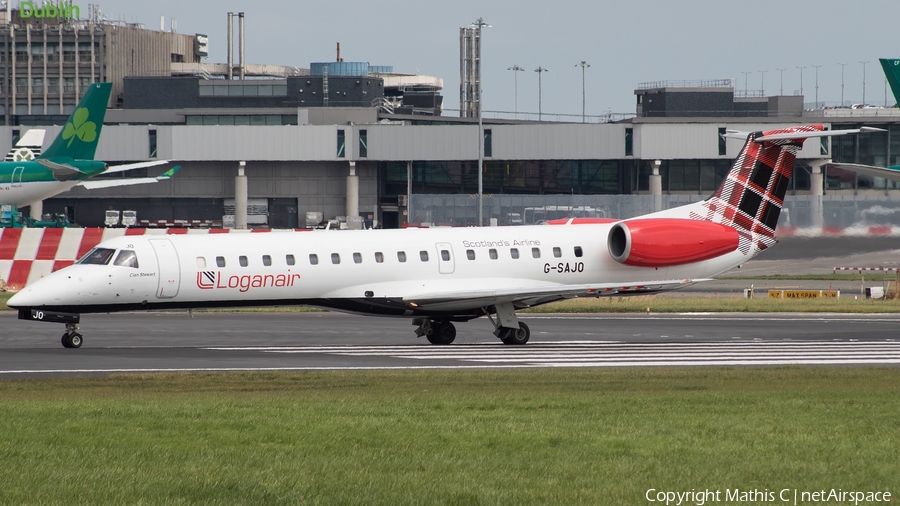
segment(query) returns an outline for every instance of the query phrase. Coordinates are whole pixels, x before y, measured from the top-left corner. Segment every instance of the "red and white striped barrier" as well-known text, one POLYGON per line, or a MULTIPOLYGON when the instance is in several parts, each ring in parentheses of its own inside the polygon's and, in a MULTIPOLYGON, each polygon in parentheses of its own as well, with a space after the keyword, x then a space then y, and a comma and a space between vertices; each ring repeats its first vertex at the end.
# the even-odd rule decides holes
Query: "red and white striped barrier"
POLYGON ((25 285, 50 273, 70 265, 102 241, 113 238, 128 235, 204 234, 219 233, 247 233, 270 232, 270 229, 237 230, 227 229, 190 229, 182 228, 160 229, 130 228, 27 228, 21 229, 5 228, 0 230, 0 280, 4 280, 10 290, 19 290, 25 285))

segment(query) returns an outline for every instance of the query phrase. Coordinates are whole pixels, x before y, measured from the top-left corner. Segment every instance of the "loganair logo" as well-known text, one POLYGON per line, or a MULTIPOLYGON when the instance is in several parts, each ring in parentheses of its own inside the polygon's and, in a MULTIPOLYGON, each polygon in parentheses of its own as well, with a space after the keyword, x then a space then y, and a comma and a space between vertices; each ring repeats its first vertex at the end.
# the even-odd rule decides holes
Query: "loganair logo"
POLYGON ((289 272, 281 274, 251 275, 237 275, 223 276, 221 272, 217 271, 198 271, 196 280, 198 288, 206 290, 219 289, 235 289, 243 293, 255 288, 278 287, 290 287, 294 285, 295 281, 300 279, 302 275, 289 272))
POLYGON ((90 143, 97 139, 97 124, 89 120, 89 112, 87 108, 81 107, 76 110, 72 118, 72 122, 68 122, 65 126, 62 135, 63 140, 69 139, 67 147, 70 147, 75 138, 79 138, 83 142, 90 143))

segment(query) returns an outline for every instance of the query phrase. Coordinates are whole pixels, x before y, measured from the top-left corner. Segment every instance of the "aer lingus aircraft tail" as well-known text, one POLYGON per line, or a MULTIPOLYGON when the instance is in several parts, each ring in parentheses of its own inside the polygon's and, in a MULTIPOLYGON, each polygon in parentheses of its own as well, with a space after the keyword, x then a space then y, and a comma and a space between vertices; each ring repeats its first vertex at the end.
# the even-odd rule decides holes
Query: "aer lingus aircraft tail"
POLYGON ((92 83, 89 88, 68 119, 63 129, 54 140, 50 146, 38 158, 57 161, 70 160, 93 160, 95 155, 111 91, 112 83, 92 83))
POLYGON ((881 64, 888 82, 889 83, 895 99, 898 104, 900 104, 900 59, 892 58, 880 58, 879 60, 881 64))
POLYGON ((95 176, 166 164, 168 160, 157 160, 110 166, 95 157, 111 89, 111 83, 94 83, 89 86, 65 125, 47 149, 35 157, 34 152, 26 149, 27 145, 37 145, 38 150, 43 139, 41 131, 27 132, 28 144, 17 145, 10 161, 0 161, 0 202, 20 206, 28 205, 56 195, 79 185, 89 188, 103 188, 156 182, 169 179, 177 168, 156 177, 107 179, 92 181, 95 176))

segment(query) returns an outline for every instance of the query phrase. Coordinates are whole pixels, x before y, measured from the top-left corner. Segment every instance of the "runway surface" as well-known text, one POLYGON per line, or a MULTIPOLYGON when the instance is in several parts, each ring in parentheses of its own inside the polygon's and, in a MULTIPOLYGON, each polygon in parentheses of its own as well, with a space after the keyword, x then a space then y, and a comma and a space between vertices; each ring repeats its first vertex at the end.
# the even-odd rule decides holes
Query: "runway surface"
POLYGON ((184 312, 85 315, 82 326, 86 344, 79 350, 63 349, 58 341, 64 328, 60 325, 17 320, 13 313, 0 313, 0 379, 31 377, 177 371, 210 371, 528 367, 725 366, 743 365, 822 364, 900 364, 900 315, 742 314, 616 315, 526 315, 521 318, 532 328, 531 342, 524 346, 504 346, 490 334, 492 328, 485 318, 457 325, 458 337, 452 346, 432 346, 424 339, 415 339, 409 320, 364 317, 332 313, 197 313, 192 317, 184 312))

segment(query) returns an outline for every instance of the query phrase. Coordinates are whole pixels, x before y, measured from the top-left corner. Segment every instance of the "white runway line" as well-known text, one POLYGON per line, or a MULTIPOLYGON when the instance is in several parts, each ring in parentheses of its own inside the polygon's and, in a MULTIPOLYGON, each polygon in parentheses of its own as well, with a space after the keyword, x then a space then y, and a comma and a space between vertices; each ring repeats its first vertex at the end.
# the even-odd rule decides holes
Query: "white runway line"
POLYGON ((433 360, 454 360, 464 364, 490 364, 494 366, 553 367, 589 367, 743 365, 791 365, 900 364, 900 343, 892 342, 779 341, 683 343, 630 343, 611 341, 568 341, 560 343, 544 343, 521 346, 494 345, 489 347, 483 344, 439 346, 403 345, 372 346, 229 347, 208 349, 222 351, 249 351, 280 354, 325 354, 361 358, 370 357, 406 359, 418 362, 433 360))

